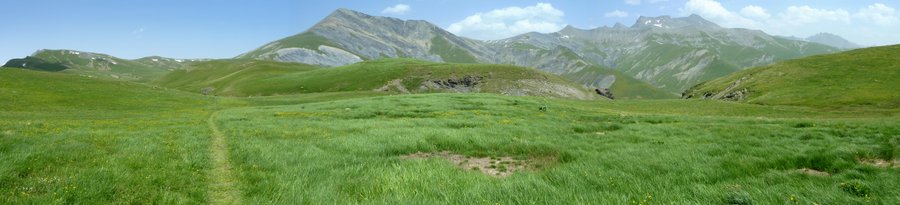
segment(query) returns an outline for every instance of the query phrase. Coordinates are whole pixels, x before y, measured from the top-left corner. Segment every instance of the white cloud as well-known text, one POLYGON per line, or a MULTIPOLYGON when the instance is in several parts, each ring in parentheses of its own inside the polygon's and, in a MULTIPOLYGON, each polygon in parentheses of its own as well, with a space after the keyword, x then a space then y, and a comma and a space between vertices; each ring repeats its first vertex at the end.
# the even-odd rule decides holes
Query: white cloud
POLYGON ((141 28, 136 29, 132 31, 132 36, 135 38, 140 39, 144 36, 142 35, 145 31, 145 28, 141 27, 141 28))
POLYGON ((794 25, 808 24, 822 22, 839 22, 850 23, 850 14, 846 11, 842 9, 830 10, 813 8, 809 6, 789 6, 785 11, 779 14, 781 21, 794 25))
POLYGON ((408 5, 404 4, 398 4, 390 7, 388 7, 381 11, 382 14, 387 14, 402 15, 410 11, 411 9, 412 8, 408 5))
POLYGON ((562 19, 564 12, 557 9, 548 3, 539 3, 533 6, 523 7, 509 7, 501 9, 497 9, 484 13, 478 13, 467 17, 461 21, 451 24, 447 30, 458 35, 479 39, 488 40, 492 40, 506 38, 525 33, 534 31, 539 32, 555 32, 561 30, 565 25, 562 19))
POLYGON ((878 25, 885 26, 894 26, 900 22, 896 14, 896 10, 893 8, 879 3, 877 3, 861 9, 853 16, 856 18, 864 21, 868 21, 878 25))
POLYGON ((726 27, 758 28, 762 25, 758 24, 760 23, 753 20, 742 16, 736 13, 730 11, 723 7, 719 2, 712 0, 689 0, 684 7, 680 9, 683 15, 697 14, 707 19, 726 27))
POLYGON ((639 5, 641 4, 641 0, 625 0, 625 3, 631 5, 639 5))
POLYGON ((900 26, 897 10, 884 4, 877 3, 861 8, 855 14, 843 9, 825 9, 802 5, 789 6, 777 12, 771 13, 760 6, 750 5, 744 7, 739 11, 730 11, 715 0, 688 0, 680 10, 683 15, 696 14, 725 27, 735 27, 755 29, 759 29, 774 35, 784 35, 804 37, 823 32, 835 33, 852 41, 866 45, 882 45, 899 43, 900 35, 895 30, 900 26))
POLYGON ((618 18, 627 17, 628 15, 628 13, 623 11, 617 10, 613 10, 615 11, 608 12, 603 15, 606 17, 614 17, 618 18))
POLYGON ((752 5, 748 5, 741 10, 741 14, 744 16, 757 19, 766 19, 770 17, 771 15, 767 13, 767 11, 763 8, 758 6, 752 5))

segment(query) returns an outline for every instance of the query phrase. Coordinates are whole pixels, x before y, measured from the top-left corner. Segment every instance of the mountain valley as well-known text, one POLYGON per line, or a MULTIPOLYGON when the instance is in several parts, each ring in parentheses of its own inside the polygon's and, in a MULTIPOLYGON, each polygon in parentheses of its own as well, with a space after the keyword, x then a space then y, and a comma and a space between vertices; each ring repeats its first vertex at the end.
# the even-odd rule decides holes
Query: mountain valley
MULTIPOLYGON (((230 58, 181 59, 155 56, 127 59, 110 54, 64 49, 41 49, 23 58, 10 59, 0 69, 0 204, 893 204, 900 201, 900 63, 900 45, 864 47, 833 34, 821 33, 806 38, 775 36, 759 30, 724 27, 698 15, 639 17, 630 27, 623 24, 585 29, 561 25, 556 32, 529 32, 496 40, 477 40, 458 35, 428 21, 395 19, 411 8, 399 3, 376 16, 348 9, 338 9, 300 33, 264 44, 230 58)), ((190 2, 177 3, 198 19, 228 3, 196 7, 190 2)), ((231 9, 226 16, 252 16, 258 2, 231 9)), ((510 15, 528 11, 517 7, 474 16, 510 15)), ((205 33, 176 26, 178 38, 205 33)), ((303 3, 302 11, 321 9, 318 4, 303 3)), ((142 28, 129 33, 138 40, 146 30, 142 28)), ((235 24, 215 17, 216 26, 235 24)), ((177 16, 179 22, 196 23, 185 16, 177 16)), ((536 8, 553 9, 549 4, 539 3, 536 8)), ((645 6, 669 1, 644 1, 645 6)), ((157 37, 147 28, 147 40, 157 37)))

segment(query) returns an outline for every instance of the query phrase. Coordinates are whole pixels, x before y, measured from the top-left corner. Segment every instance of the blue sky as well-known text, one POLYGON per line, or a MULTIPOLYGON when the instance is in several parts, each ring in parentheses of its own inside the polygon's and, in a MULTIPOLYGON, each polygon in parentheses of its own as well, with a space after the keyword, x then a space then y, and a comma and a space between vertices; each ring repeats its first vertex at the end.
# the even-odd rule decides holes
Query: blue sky
POLYGON ((375 15, 427 20, 456 34, 477 39, 496 39, 530 31, 553 32, 567 25, 583 28, 610 26, 618 22, 631 26, 638 16, 653 16, 668 15, 677 17, 695 13, 726 27, 740 27, 758 29, 777 35, 809 36, 821 32, 835 33, 855 42, 866 45, 900 44, 900 4, 896 1, 858 0, 853 1, 839 0, 804 1, 793 0, 771 1, 747 0, 606 0, 529 1, 497 0, 406 0, 366 1, 334 0, 330 1, 260 0, 255 1, 211 0, 131 0, 15 0, 5 2, 0 22, 4 30, 0 36, 0 61, 25 56, 39 49, 70 49, 105 53, 124 58, 136 58, 154 55, 179 58, 230 58, 269 42, 304 31, 337 8, 347 8, 375 15))

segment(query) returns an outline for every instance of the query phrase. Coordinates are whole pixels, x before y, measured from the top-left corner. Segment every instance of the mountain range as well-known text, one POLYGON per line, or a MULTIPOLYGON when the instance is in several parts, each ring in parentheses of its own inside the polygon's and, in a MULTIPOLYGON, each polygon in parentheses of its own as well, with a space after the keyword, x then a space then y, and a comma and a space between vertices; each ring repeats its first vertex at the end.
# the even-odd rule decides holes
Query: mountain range
POLYGON ((592 88, 607 88, 624 79, 635 79, 671 94, 679 93, 693 85, 750 67, 770 64, 777 61, 813 55, 839 52, 841 48, 813 42, 769 35, 761 31, 736 28, 724 28, 697 15, 679 18, 666 16, 654 17, 641 17, 630 27, 619 24, 613 27, 604 27, 592 29, 581 29, 569 26, 555 33, 528 33, 502 40, 483 41, 457 36, 426 21, 374 16, 347 9, 338 9, 305 32, 269 43, 236 58, 297 62, 325 66, 341 66, 366 60, 384 58, 413 58, 439 62, 509 64, 534 68, 562 76, 592 88))
POLYGON ((863 46, 857 44, 849 41, 837 35, 829 33, 820 33, 809 37, 805 38, 806 41, 818 43, 835 47, 843 49, 851 49, 862 48, 863 46))
MULTIPOLYGON (((269 43, 234 58, 242 60, 269 60, 283 62, 293 62, 326 67, 337 67, 365 61, 386 58, 409 58, 437 62, 460 63, 507 64, 533 68, 557 75, 590 88, 609 88, 613 91, 636 98, 662 98, 675 97, 691 86, 751 67, 766 65, 779 61, 820 54, 834 53, 859 46, 832 34, 820 34, 804 39, 768 35, 762 31, 737 28, 724 28, 697 15, 675 18, 669 16, 641 17, 631 26, 617 24, 612 27, 582 29, 569 26, 555 33, 528 33, 501 40, 481 41, 458 36, 424 20, 403 20, 395 18, 374 16, 347 9, 338 9, 304 32, 269 43)), ((4 66, 76 73, 84 75, 142 81, 157 79, 171 71, 185 68, 190 62, 207 60, 174 59, 153 56, 134 60, 121 59, 109 55, 69 50, 41 50, 25 58, 11 60, 4 66)))
POLYGON ((107 78, 141 82, 147 82, 160 77, 172 71, 185 68, 187 64, 194 62, 206 61, 206 59, 178 59, 153 56, 131 60, 119 58, 110 55, 83 51, 67 50, 55 50, 41 49, 24 58, 10 60, 2 67, 12 67, 36 70, 69 73, 91 77, 107 78))

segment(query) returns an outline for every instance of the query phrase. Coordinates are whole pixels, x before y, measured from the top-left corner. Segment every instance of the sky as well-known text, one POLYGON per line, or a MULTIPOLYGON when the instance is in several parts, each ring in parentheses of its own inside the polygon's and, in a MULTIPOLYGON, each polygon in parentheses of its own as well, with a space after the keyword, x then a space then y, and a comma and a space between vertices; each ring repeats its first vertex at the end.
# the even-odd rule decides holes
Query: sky
POLYGON ((568 25, 584 29, 608 26, 620 23, 630 26, 641 16, 663 16, 679 17, 697 14, 724 27, 757 29, 773 35, 806 37, 822 32, 834 33, 856 43, 868 46, 900 44, 900 0, 825 0, 811 1, 789 0, 724 0, 548 0, 534 1, 512 0, 387 0, 383 1, 343 0, 318 1, 276 0, 80 0, 5 0, 0 17, 0 61, 27 56, 40 49, 68 49, 103 53, 129 59, 151 56, 160 56, 178 58, 231 58, 272 41, 303 32, 336 9, 346 8, 374 15, 405 19, 426 20, 458 35, 481 40, 495 40, 533 31, 546 33, 558 31, 568 25))

